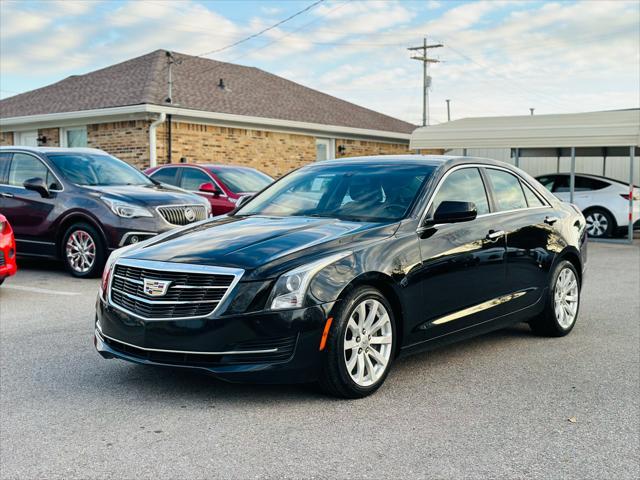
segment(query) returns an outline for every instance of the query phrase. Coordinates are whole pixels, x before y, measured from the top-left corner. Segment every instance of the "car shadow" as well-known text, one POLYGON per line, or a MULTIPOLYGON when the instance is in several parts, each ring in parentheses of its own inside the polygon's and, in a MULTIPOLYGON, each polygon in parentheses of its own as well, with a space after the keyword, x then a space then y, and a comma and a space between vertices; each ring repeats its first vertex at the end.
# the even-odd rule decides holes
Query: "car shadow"
MULTIPOLYGON (((163 399, 184 408, 190 404, 203 405, 213 408, 227 404, 237 405, 239 401, 248 404, 283 403, 288 404, 312 401, 324 402, 341 400, 327 396, 312 384, 255 384, 229 383, 204 372, 174 367, 164 367, 133 364, 114 359, 108 362, 117 362, 118 367, 100 375, 92 375, 88 382, 95 382, 97 388, 102 389, 106 383, 111 385, 109 391, 120 390, 116 395, 120 397, 122 392, 134 390, 144 398, 163 399)), ((478 337, 400 359, 395 363, 388 382, 403 382, 403 377, 413 376, 415 369, 442 368, 450 362, 459 361, 462 356, 473 357, 474 354, 481 355, 489 349, 498 347, 503 343, 511 343, 536 337, 524 323, 486 334, 478 337)))

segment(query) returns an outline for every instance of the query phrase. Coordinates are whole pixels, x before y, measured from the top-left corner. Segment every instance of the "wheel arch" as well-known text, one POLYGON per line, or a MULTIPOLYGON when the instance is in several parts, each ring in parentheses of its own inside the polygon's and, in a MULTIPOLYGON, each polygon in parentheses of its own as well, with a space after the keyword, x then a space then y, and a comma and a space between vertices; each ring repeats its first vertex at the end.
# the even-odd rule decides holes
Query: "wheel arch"
POLYGON ((86 223, 94 227, 99 233, 106 249, 109 248, 107 237, 100 223, 93 217, 83 212, 76 211, 68 214, 61 220, 58 226, 55 239, 56 247, 56 254, 58 258, 62 258, 63 246, 63 237, 67 230, 73 225, 77 223, 86 223))
POLYGON ((381 272, 366 272, 359 275, 350 281, 339 294, 338 300, 342 300, 345 296, 356 288, 363 286, 369 286, 375 288, 381 292, 392 308, 396 324, 398 343, 395 354, 397 356, 401 350, 401 346, 404 333, 404 312, 401 300, 396 290, 396 285, 391 277, 381 272))
POLYGON ((578 275, 578 279, 581 287, 582 287, 583 271, 583 267, 581 258, 579 252, 573 247, 566 247, 558 256, 551 271, 553 272, 557 264, 564 260, 569 261, 574 267, 578 275))

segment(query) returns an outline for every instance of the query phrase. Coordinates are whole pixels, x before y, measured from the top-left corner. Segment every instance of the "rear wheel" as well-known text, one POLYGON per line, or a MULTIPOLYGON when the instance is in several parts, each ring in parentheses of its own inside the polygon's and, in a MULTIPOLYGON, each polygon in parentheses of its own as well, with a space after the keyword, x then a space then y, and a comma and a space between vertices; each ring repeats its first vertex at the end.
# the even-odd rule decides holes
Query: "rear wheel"
POLYGON ((615 221, 609 212, 600 208, 594 208, 585 212, 586 228, 589 236, 595 238, 602 238, 611 236, 611 235, 615 228, 615 221))
POLYGON ((84 223, 79 223, 71 226, 67 231, 63 237, 63 242, 61 252, 63 259, 68 270, 73 276, 81 278, 90 278, 100 276, 105 259, 106 251, 102 238, 98 231, 91 225, 84 223))
POLYGON ((546 336, 553 336, 557 337, 566 335, 573 329, 578 315, 580 300, 580 286, 577 272, 573 264, 565 260, 558 264, 553 274, 546 300, 545 310, 535 318, 529 321, 530 326, 535 333, 546 336))
POLYGON ((377 289, 370 287, 359 287, 347 295, 334 315, 334 322, 328 338, 321 376, 319 383, 324 391, 332 395, 347 398, 360 398, 372 394, 382 385, 388 373, 394 356, 396 344, 395 321, 391 307, 385 298, 377 289))

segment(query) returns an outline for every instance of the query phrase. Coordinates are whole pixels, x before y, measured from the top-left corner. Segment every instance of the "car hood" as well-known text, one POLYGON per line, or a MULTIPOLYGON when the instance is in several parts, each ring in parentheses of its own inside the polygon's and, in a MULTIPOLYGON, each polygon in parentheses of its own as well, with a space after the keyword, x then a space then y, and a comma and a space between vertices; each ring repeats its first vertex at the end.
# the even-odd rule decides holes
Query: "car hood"
POLYGON ((388 224, 344 221, 336 219, 301 217, 273 217, 257 216, 245 217, 223 216, 177 231, 170 232, 157 239, 153 239, 125 253, 123 257, 145 260, 240 268, 246 270, 245 279, 268 278, 322 255, 356 248, 361 243, 373 242, 392 235, 397 228, 398 223, 388 224))
POLYGON ((95 196, 103 196, 127 202, 133 202, 140 205, 147 206, 153 206, 175 204, 204 204, 203 200, 198 196, 177 188, 168 186, 163 184, 159 185, 152 184, 143 186, 135 185, 111 186, 90 186, 82 187, 93 192, 95 196))

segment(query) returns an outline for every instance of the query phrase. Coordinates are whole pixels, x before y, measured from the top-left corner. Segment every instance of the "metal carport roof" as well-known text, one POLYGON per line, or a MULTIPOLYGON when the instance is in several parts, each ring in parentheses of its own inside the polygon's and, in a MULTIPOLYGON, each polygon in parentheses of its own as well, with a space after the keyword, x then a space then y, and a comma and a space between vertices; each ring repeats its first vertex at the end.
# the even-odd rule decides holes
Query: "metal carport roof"
POLYGON ((564 114, 466 118, 437 125, 418 128, 411 134, 410 149, 455 148, 535 148, 640 146, 640 109, 564 114))

